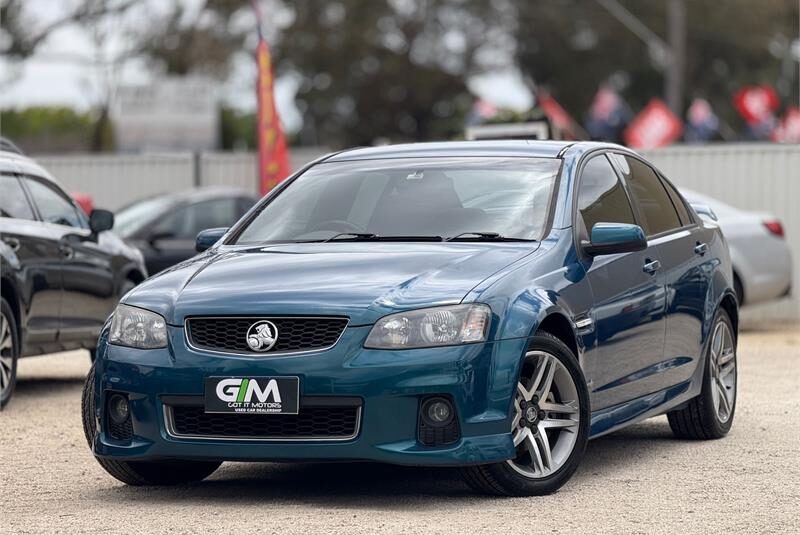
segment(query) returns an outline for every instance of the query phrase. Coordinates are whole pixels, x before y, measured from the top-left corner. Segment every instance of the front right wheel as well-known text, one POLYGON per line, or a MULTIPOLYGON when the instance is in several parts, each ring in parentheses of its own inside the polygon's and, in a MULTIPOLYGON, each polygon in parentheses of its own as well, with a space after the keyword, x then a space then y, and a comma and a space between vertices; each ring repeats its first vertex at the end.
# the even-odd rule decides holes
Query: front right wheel
POLYGON ((468 467, 462 470, 468 485, 481 492, 509 496, 528 496, 549 494, 557 490, 567 482, 580 464, 588 440, 590 419, 588 390, 576 356, 562 341, 548 333, 537 333, 531 342, 524 358, 514 400, 511 431, 517 455, 506 462, 468 467))

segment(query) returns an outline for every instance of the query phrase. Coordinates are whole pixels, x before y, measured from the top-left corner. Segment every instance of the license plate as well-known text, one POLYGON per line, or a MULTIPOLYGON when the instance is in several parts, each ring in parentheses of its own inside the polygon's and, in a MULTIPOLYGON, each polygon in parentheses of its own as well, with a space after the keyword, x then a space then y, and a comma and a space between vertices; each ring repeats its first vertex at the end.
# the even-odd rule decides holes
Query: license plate
POLYGON ((205 379, 205 385, 204 404, 206 413, 238 413, 261 414, 299 414, 299 377, 259 377, 209 377, 205 379))

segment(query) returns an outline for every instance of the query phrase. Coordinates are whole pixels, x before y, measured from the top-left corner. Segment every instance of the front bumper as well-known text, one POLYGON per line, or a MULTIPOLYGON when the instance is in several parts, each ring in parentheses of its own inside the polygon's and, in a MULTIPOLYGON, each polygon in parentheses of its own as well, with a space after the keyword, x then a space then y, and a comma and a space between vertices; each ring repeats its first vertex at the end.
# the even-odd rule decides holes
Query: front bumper
POLYGON ((279 357, 220 355, 187 348, 182 327, 169 326, 170 346, 157 350, 139 350, 106 344, 106 330, 101 334, 95 373, 96 416, 99 429, 93 447, 96 456, 130 460, 189 459, 253 461, 330 460, 366 460, 415 465, 462 465, 498 462, 515 456, 510 430, 510 410, 521 355, 525 351, 526 338, 445 348, 392 351, 367 350, 362 347, 370 327, 348 327, 336 346, 326 351, 279 357), (167 430, 170 399, 202 396, 205 376, 300 376, 300 399, 316 397, 361 399, 361 410, 357 436, 344 440, 256 440, 179 438, 167 430), (462 438, 445 446, 426 446, 417 440, 419 401, 427 395, 446 395, 455 405, 462 438), (112 438, 104 427, 104 394, 110 391, 128 394, 132 424, 132 438, 122 443, 112 438))

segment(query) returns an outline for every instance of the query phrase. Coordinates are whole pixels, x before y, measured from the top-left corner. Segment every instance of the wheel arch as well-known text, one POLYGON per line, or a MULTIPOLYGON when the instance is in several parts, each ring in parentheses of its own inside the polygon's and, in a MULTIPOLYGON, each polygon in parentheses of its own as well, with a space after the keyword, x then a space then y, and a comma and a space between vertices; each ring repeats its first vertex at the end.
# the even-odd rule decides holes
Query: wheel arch
POLYGON ((562 312, 551 311, 543 317, 536 328, 536 332, 546 332, 554 336, 560 340, 572 351, 576 358, 579 358, 579 353, 577 339, 573 324, 562 312))
POLYGON ((729 316, 733 325, 735 336, 738 336, 739 322, 739 311, 736 297, 730 292, 726 292, 723 296, 719 304, 719 308, 725 310, 729 316))
POLYGON ((0 293, 5 300, 9 303, 17 325, 17 331, 20 336, 22 333, 22 309, 19 297, 21 297, 15 286, 8 277, 2 277, 0 280, 0 293))

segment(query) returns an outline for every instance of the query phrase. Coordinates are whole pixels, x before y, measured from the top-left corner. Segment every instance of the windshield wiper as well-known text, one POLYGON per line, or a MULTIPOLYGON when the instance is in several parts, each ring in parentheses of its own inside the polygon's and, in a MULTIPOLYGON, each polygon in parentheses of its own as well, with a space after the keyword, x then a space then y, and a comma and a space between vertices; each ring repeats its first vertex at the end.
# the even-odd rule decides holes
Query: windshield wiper
POLYGON ((355 233, 346 232, 336 234, 319 242, 324 243, 334 241, 395 241, 399 242, 408 241, 423 241, 440 242, 444 240, 441 236, 434 236, 412 235, 405 236, 401 235, 379 235, 372 233, 355 233))
POLYGON ((464 232, 455 236, 449 237, 444 241, 492 241, 515 242, 532 242, 537 240, 502 236, 501 234, 494 232, 464 232))
POLYGON ((322 243, 339 240, 337 239, 342 238, 349 238, 353 240, 370 240, 375 239, 379 236, 373 233, 360 233, 344 232, 342 233, 338 233, 322 241, 322 243))

